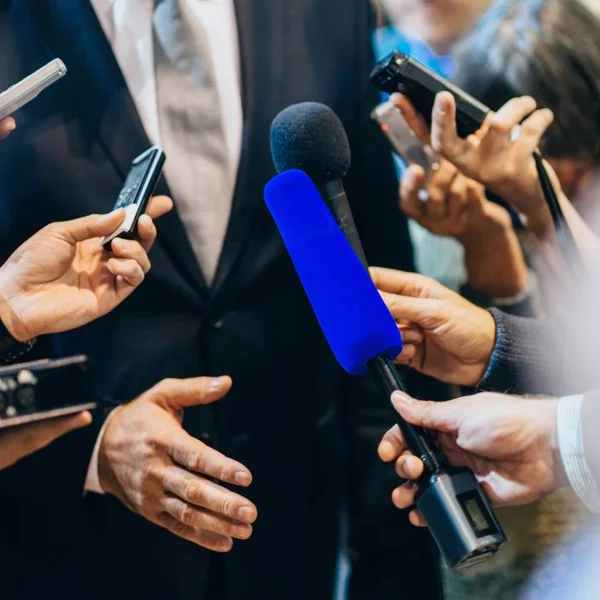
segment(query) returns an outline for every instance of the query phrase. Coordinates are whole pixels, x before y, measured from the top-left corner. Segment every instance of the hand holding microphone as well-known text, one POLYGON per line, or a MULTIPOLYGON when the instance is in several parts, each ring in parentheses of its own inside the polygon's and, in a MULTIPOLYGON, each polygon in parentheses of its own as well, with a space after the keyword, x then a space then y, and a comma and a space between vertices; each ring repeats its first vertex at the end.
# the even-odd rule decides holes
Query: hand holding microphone
MULTIPOLYGON (((403 385, 391 361, 402 350, 402 341, 394 319, 387 309, 364 267, 308 177, 302 171, 287 171, 274 178, 265 188, 265 198, 321 327, 339 363, 351 374, 372 374, 382 393, 389 397, 393 391, 403 390, 403 385)), ((430 433, 420 426, 413 426, 400 417, 398 425, 409 447, 425 464, 417 502, 448 564, 453 568, 461 568, 484 560, 494 554, 506 540, 504 535, 472 473, 467 470, 450 467, 430 433)))
POLYGON ((124 218, 124 210, 115 211, 106 215, 92 215, 70 221, 48 225, 20 246, 0 269, 0 318, 13 337, 20 341, 30 340, 40 335, 65 331, 84 325, 108 313, 129 296, 142 282, 151 265, 147 255, 158 234, 152 221, 172 209, 172 201, 165 197, 155 197, 149 206, 148 213, 140 219, 138 233, 140 241, 116 239, 112 242, 112 256, 105 251, 101 244, 102 237, 113 232, 124 218))
POLYGON ((380 268, 371 268, 370 273, 387 306, 407 340, 402 352, 396 359, 397 364, 408 365, 418 371, 445 382, 463 386, 476 386, 483 377, 493 352, 496 334, 496 325, 491 313, 475 305, 432 279, 422 275, 380 268))
MULTIPOLYGON (((484 393, 444 402, 424 402, 415 400, 404 394, 398 393, 392 397, 394 406, 401 416, 411 424, 425 427, 437 433, 437 440, 452 465, 469 467, 474 472, 491 502, 497 506, 511 506, 531 503, 549 494, 567 483, 558 446, 557 431, 557 401, 553 399, 518 398, 502 394, 484 393)), ((417 482, 423 471, 423 463, 413 455, 398 428, 394 427, 384 435, 379 447, 379 456, 386 462, 396 461, 396 471, 400 477, 409 481, 396 489, 392 497, 395 505, 402 510, 414 505, 418 486, 417 482)), ((413 525, 421 526, 426 525, 417 509, 409 514, 413 525)))

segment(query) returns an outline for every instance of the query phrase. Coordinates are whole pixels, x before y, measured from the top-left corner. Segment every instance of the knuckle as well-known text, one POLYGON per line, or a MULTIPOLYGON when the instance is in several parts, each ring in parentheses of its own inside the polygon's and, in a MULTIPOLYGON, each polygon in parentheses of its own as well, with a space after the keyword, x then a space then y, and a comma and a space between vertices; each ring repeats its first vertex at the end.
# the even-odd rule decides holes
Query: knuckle
POLYGON ((226 522, 219 518, 215 518, 211 524, 210 529, 215 533, 227 536, 231 535, 234 531, 234 526, 231 524, 226 522))
POLYGON ((157 513, 157 504, 154 498, 147 494, 140 491, 136 494, 135 503, 139 510, 139 512, 145 515, 151 515, 157 513))
POLYGON ((233 503, 230 498, 226 497, 222 499, 220 503, 219 510, 221 514, 229 516, 233 514, 233 503))
POLYGON ((191 470, 197 471, 204 472, 206 467, 206 461, 203 453, 199 452, 194 449, 190 449, 185 452, 184 458, 184 462, 191 470))
POLYGON ((177 521, 177 522, 170 524, 168 528, 172 533, 180 537, 184 537, 184 536, 187 531, 188 526, 184 523, 180 521, 177 521))
POLYGON ((152 462, 145 462, 140 471, 140 475, 141 485, 145 486, 156 480, 158 475, 156 468, 152 462))
POLYGON ((493 119, 490 123, 489 128, 491 132, 504 135, 511 133, 511 127, 506 123, 497 119, 493 119))
POLYGON ((131 500, 134 505, 140 513, 145 514, 149 513, 153 506, 153 503, 151 503, 149 498, 141 489, 137 489, 131 496, 131 500))
POLYGON ((182 502, 180 508, 179 508, 177 517, 179 521, 187 525, 193 525, 194 521, 194 510, 186 503, 182 502))
POLYGON ((172 391, 177 384, 177 380, 173 378, 165 378, 154 386, 152 389, 154 395, 162 397, 167 397, 171 395, 172 391))
POLYGON ((190 502, 197 504, 202 504, 205 500, 205 494, 203 488, 197 481, 191 480, 185 486, 183 492, 184 498, 190 502))

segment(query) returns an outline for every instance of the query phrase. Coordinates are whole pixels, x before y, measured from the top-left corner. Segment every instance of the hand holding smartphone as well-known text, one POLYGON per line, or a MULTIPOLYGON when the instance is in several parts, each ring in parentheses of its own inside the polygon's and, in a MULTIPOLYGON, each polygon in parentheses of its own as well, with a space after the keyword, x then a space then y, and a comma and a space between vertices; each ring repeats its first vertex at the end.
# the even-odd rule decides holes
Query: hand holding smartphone
POLYGON ((103 238, 102 243, 106 251, 111 251, 111 241, 118 237, 129 239, 136 239, 137 225, 139 219, 144 213, 162 172, 162 168, 166 158, 164 151, 159 146, 154 146, 143 153, 133 160, 130 170, 123 187, 118 197, 113 210, 124 208, 126 212, 125 219, 119 228, 111 235, 103 238))
POLYGON ((440 157, 430 146, 422 143, 411 130, 400 111, 390 99, 379 105, 372 111, 371 116, 379 125, 395 152, 408 166, 415 164, 423 168, 425 175, 424 185, 419 194, 419 199, 423 202, 428 201, 427 186, 433 173, 440 168, 440 157))
POLYGON ((456 103, 456 123, 458 135, 462 138, 466 138, 480 129, 489 113, 490 109, 476 99, 426 67, 411 57, 395 51, 377 63, 370 76, 371 82, 381 91, 391 94, 399 92, 409 98, 417 110, 431 126, 431 117, 436 95, 444 91, 450 92, 454 96, 456 103))

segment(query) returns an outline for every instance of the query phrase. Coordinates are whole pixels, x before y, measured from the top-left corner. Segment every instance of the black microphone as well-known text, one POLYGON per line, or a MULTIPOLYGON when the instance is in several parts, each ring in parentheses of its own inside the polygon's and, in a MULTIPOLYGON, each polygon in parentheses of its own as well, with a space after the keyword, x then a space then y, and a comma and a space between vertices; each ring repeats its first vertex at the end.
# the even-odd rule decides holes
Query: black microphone
POLYGON ((321 195, 364 267, 368 270, 368 263, 356 227, 342 181, 351 166, 351 154, 349 142, 343 125, 334 111, 325 105, 314 102, 305 102, 291 106, 280 112, 273 122, 271 129, 271 152, 276 169, 280 173, 290 170, 298 169, 306 173, 317 186, 321 195))

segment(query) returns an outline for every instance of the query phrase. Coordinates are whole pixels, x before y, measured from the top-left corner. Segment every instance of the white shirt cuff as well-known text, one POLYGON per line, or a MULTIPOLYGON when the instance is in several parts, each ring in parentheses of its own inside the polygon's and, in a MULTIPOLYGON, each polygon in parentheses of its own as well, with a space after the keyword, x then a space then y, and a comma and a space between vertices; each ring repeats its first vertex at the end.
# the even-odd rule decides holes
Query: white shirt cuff
POLYGON ((118 407, 111 411, 105 420, 97 438, 88 468, 84 488, 84 492, 91 492, 99 494, 103 494, 105 493, 100 484, 98 461, 100 448, 105 432, 110 420, 118 409, 118 407))
POLYGON ((566 474, 570 484, 576 494, 589 510, 596 513, 600 513, 600 496, 593 476, 585 458, 581 419, 581 408, 583 400, 583 395, 560 398, 558 405, 557 422, 558 440, 561 457, 566 474))

